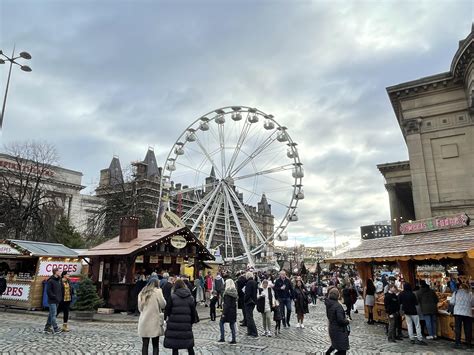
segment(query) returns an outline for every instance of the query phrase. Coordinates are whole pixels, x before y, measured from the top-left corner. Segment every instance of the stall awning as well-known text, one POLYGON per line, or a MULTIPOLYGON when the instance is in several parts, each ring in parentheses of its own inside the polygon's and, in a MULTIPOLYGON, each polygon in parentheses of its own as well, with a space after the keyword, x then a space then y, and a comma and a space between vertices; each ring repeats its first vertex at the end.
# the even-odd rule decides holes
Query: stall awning
POLYGON ((23 255, 50 257, 62 257, 77 258, 78 254, 71 249, 61 244, 55 243, 39 242, 35 241, 17 240, 8 239, 3 241, 15 249, 19 249, 23 255))
POLYGON ((119 238, 118 236, 103 243, 80 254, 82 256, 88 257, 97 256, 128 255, 135 254, 147 248, 175 235, 181 235, 190 243, 196 244, 197 254, 200 254, 199 259, 204 260, 214 260, 214 258, 211 254, 187 227, 182 228, 161 228, 139 229, 137 238, 127 242, 119 242, 119 238))
POLYGON ((467 255, 470 257, 470 250, 474 250, 474 226, 468 226, 468 227, 445 230, 441 230, 429 232, 365 240, 357 247, 330 259, 326 259, 325 262, 359 262, 382 261, 411 260, 418 260, 433 259, 438 260, 444 258, 461 258, 467 255))

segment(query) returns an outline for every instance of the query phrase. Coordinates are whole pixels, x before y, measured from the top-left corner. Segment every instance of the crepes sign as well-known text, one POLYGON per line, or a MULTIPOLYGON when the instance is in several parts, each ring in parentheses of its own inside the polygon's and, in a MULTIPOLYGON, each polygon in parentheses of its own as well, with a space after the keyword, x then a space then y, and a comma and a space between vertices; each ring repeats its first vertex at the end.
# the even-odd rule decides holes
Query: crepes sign
POLYGON ((420 220, 418 220, 401 224, 400 229, 401 234, 409 234, 426 232, 431 231, 447 229, 464 227, 469 225, 470 219, 465 213, 461 214, 445 216, 441 216, 420 220))

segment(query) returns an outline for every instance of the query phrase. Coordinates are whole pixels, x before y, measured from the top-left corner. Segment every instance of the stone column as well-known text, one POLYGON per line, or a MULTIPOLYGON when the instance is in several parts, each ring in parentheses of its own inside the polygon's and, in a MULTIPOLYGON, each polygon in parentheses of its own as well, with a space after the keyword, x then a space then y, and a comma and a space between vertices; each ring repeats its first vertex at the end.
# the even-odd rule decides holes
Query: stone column
POLYGON ((400 216, 400 208, 398 198, 396 194, 395 188, 395 184, 385 184, 385 186, 389 196, 390 211, 391 219, 391 223, 392 235, 398 235, 399 233, 398 222, 393 219, 398 219, 400 216))
POLYGON ((421 137, 421 130, 422 118, 417 118, 413 119, 404 120, 402 124, 404 131, 409 154, 410 166, 412 181, 412 189, 415 211, 415 215, 416 219, 432 218, 431 208, 431 204, 428 187, 425 162, 421 137))

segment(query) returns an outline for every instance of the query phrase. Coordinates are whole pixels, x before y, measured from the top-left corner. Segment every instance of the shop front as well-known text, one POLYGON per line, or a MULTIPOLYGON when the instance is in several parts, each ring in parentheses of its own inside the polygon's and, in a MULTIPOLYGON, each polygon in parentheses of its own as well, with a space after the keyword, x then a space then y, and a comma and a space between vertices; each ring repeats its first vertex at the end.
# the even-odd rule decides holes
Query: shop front
POLYGON ((136 306, 137 291, 136 282, 142 276, 149 276, 153 272, 161 273, 165 271, 172 275, 191 275, 196 278, 203 261, 215 259, 190 230, 186 227, 142 229, 138 230, 138 219, 131 217, 121 219, 120 235, 100 245, 81 253, 81 256, 89 258, 90 262, 90 271, 93 281, 97 284, 99 293, 106 302, 107 306, 116 310, 126 311, 133 310, 136 306))
POLYGON ((52 274, 52 269, 57 268, 70 273, 73 279, 81 274, 82 265, 77 253, 61 244, 4 239, 6 240, 0 240, 0 272, 4 273, 6 279, 7 285, 6 291, 0 296, 0 306, 30 309, 37 309, 43 307, 43 284, 52 274))
MULTIPOLYGON (((403 235, 369 240, 364 240, 359 246, 336 257, 327 262, 354 262, 364 285, 369 277, 373 280, 380 277, 384 274, 388 276, 395 275, 403 282, 408 282, 413 286, 419 285, 421 280, 425 280, 437 293, 439 299, 438 308, 438 335, 454 340, 454 317, 447 312, 448 304, 452 294, 450 287, 451 280, 468 284, 474 290, 474 226, 469 226, 469 218, 460 216, 437 217, 438 220, 461 220, 465 222, 450 224, 446 222, 439 227, 435 219, 411 222, 419 227, 402 225, 402 230, 407 234, 403 235), (422 225, 429 226, 428 230, 421 229, 422 225)), ((374 309, 374 321, 388 322, 384 307, 384 292, 377 294, 374 309)))

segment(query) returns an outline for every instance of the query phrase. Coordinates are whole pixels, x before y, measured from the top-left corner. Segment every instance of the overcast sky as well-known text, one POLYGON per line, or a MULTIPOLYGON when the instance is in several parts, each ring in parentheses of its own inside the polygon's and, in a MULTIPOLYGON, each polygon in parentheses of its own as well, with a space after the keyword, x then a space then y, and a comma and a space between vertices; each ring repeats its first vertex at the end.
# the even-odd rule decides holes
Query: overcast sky
MULTIPOLYGON (((0 50, 11 52, 13 45, 32 54, 31 73, 13 71, 2 136, 2 143, 28 139, 44 139, 56 145, 64 167, 83 172, 83 183, 91 191, 98 182, 100 169, 107 167, 114 154, 119 156, 123 166, 134 160, 143 159, 148 147, 153 145, 160 166, 174 142, 187 125, 204 113, 223 106, 236 105, 252 106, 274 115, 278 122, 288 127, 292 138, 298 143, 306 174, 304 179, 306 199, 300 204, 299 221, 289 228, 290 240, 311 245, 333 246, 332 231, 337 229, 338 243, 349 240, 353 243, 359 238, 359 226, 389 218, 388 196, 376 164, 407 159, 407 150, 385 90, 389 86, 448 70, 459 41, 469 33, 474 15, 472 1, 136 1, 40 1, 0 0, 0 50)), ((0 69, 0 88, 3 96, 7 73, 6 65, 0 69)))

